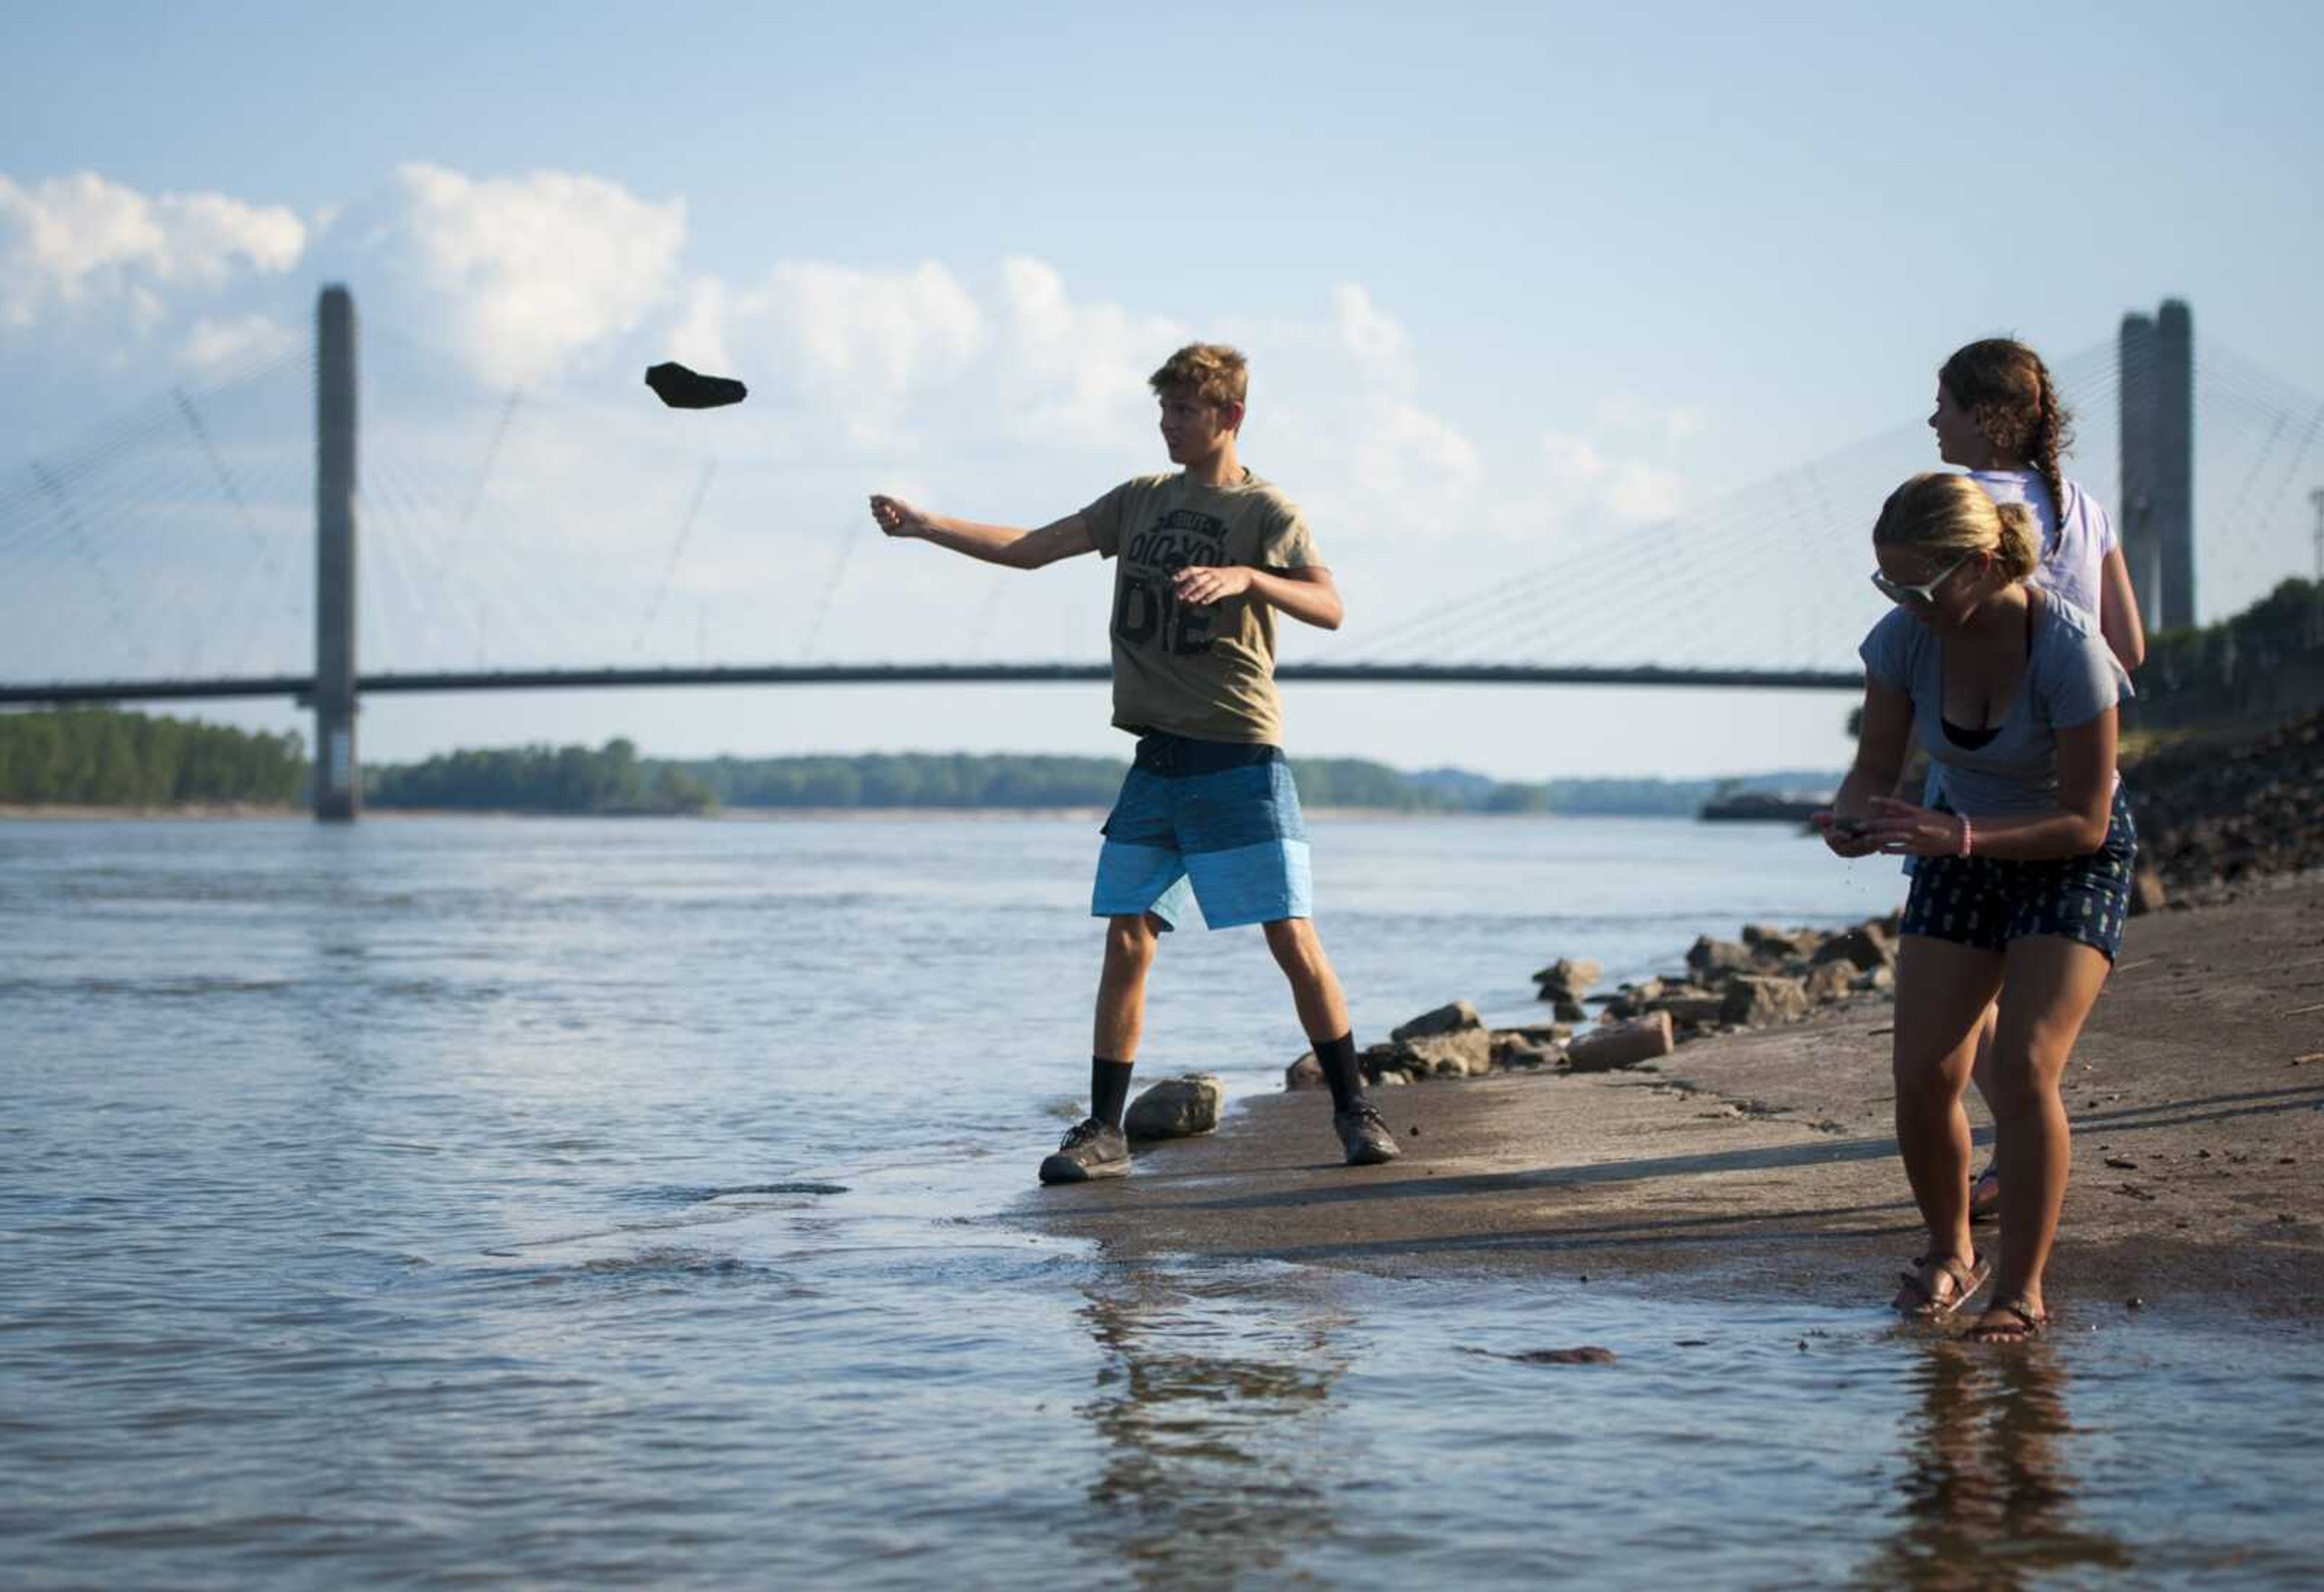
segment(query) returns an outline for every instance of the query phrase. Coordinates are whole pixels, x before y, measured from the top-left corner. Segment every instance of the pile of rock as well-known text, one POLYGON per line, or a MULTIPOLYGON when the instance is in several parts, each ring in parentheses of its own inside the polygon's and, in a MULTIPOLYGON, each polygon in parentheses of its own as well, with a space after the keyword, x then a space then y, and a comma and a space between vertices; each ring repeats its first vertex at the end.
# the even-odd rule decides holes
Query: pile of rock
MULTIPOLYGON (((1671 1052, 1675 1044, 1674 1032, 1667 1017, 1659 1015, 1636 1022, 1603 1023, 1578 1040, 1571 1024, 1563 1022, 1496 1029, 1487 1026, 1471 1003, 1458 1001, 1422 1014, 1392 1031, 1389 1040, 1360 1052, 1360 1068, 1369 1084, 1391 1086, 1516 1071, 1596 1071, 1637 1065, 1671 1052)), ((1321 1064, 1312 1052, 1302 1055, 1286 1071, 1286 1088, 1294 1090, 1325 1087, 1321 1064)))
POLYGON ((1892 913, 1837 932, 1746 924, 1738 942, 1701 936, 1686 954, 1686 973, 1622 985, 1609 996, 1599 997, 1606 1018, 1620 1021, 1659 1013, 1667 1014, 1681 1042, 1710 1033, 1803 1021, 1816 1008, 1863 995, 1885 995, 1893 990, 1898 916, 1892 913))
MULTIPOLYGON (((1893 914, 1838 931, 1746 925, 1739 942, 1701 937, 1686 955, 1686 973, 1623 984, 1609 995, 1591 994, 1602 971, 1597 962, 1563 958, 1534 975, 1539 996, 1553 1005, 1553 1023, 1490 1029, 1470 1002, 1458 1001, 1416 1017, 1360 1053, 1361 1071, 1370 1084, 1396 1085, 1511 1071, 1593 1072, 1638 1066, 1670 1054, 1678 1044, 1706 1034, 1798 1022, 1823 1005, 1893 991, 1898 917, 1893 914), (1575 1024, 1585 1022, 1591 1004, 1601 1009, 1598 1022, 1577 1037, 1575 1024)), ((1296 1060, 1286 1072, 1288 1089, 1324 1088, 1322 1066, 1311 1051, 1296 1060)))
MULTIPOLYGON (((1498 1030, 1488 1028, 1471 1002, 1458 1001, 1422 1014, 1393 1030, 1387 1042, 1371 1045, 1360 1053, 1360 1067, 1369 1084, 1400 1085, 1440 1078, 1467 1078, 1509 1070, 1536 1070, 1563 1065, 1573 1029, 1569 1023, 1554 1023, 1498 1030)), ((1286 1088, 1296 1089, 1325 1087, 1321 1064, 1312 1052, 1302 1055, 1286 1071, 1286 1088)))
MULTIPOLYGON (((2236 882, 2248 876, 2324 867, 2324 714, 2318 714, 2235 745, 2209 740, 2171 745, 2151 753, 2123 772, 2139 831, 2140 860, 2175 889, 2236 882)), ((2144 893, 2157 897, 2160 891, 2145 884, 2144 893)))

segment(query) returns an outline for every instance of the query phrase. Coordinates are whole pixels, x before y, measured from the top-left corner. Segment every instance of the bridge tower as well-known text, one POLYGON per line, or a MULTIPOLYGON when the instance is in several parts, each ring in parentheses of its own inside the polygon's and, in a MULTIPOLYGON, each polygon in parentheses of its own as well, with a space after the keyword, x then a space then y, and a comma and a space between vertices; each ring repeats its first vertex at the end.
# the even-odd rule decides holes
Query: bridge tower
POLYGON ((356 493, 357 475, 356 319, 352 297, 344 285, 325 287, 318 309, 317 422, 317 624, 313 707, 315 714, 314 813, 318 821, 352 821, 361 810, 361 774, 356 736, 356 493))
POLYGON ((2135 312, 2123 317, 2118 347, 2121 467, 2120 497, 2121 528, 2126 556, 2149 630, 2181 628, 2197 624, 2193 514, 2193 371, 2191 315, 2185 301, 2165 300, 2155 316, 2135 312))

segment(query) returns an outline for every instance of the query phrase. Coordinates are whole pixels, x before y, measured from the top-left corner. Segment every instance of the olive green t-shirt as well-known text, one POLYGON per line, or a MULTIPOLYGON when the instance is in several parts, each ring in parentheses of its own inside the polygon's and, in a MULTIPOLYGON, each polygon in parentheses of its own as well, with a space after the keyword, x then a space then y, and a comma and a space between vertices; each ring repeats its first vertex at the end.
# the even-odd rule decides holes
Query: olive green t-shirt
POLYGON ((1249 593, 1206 606, 1182 604, 1173 593, 1171 576, 1184 567, 1249 566, 1277 571, 1314 566, 1319 562, 1310 530, 1299 508, 1277 488, 1247 471, 1240 484, 1218 488, 1194 483, 1182 472, 1137 477, 1112 489, 1083 511, 1101 556, 1117 560, 1111 634, 1115 726, 1136 734, 1157 731, 1213 742, 1280 744, 1282 712, 1274 678, 1273 606, 1249 593))

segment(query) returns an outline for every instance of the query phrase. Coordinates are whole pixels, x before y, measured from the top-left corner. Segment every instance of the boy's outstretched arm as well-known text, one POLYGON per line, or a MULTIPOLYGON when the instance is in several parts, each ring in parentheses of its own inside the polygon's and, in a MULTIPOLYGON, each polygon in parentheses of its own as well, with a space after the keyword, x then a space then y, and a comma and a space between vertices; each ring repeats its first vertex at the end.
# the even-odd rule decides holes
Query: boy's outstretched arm
POLYGON ((1173 576, 1176 594, 1182 602, 1208 604, 1249 592, 1295 619, 1327 630, 1338 630, 1343 619, 1343 604, 1329 569, 1312 565, 1292 569, 1270 570, 1244 566, 1188 566, 1173 576))
POLYGON ((924 540, 982 560, 1018 569, 1035 569, 1063 559, 1095 551, 1095 541, 1086 520, 1079 512, 1032 531, 978 523, 926 513, 893 497, 874 494, 870 500, 872 514, 884 533, 891 537, 924 540))

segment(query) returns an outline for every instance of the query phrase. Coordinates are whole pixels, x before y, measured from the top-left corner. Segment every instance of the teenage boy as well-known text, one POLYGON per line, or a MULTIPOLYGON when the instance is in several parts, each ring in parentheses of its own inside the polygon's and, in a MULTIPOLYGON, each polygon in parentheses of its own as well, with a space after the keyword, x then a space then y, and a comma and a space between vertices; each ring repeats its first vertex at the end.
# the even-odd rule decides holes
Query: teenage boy
POLYGON ((1311 922, 1309 846, 1291 772, 1280 747, 1280 704, 1274 679, 1274 611, 1328 630, 1342 624, 1342 603, 1297 505, 1238 461, 1248 378, 1244 356, 1224 345, 1189 344, 1148 378, 1160 403, 1160 431, 1176 472, 1137 477, 1076 513, 1031 532, 928 514, 888 495, 871 497, 872 514, 888 536, 924 540, 986 561, 1028 570, 1093 551, 1117 563, 1111 627, 1114 726, 1139 736, 1133 764, 1105 826, 1091 910, 1109 921, 1094 1021, 1091 1113, 1038 1167, 1045 1184, 1123 1175, 1130 1161, 1121 1123, 1143 1022, 1144 984, 1161 935, 1176 926, 1192 897, 1211 930, 1260 923, 1333 1093, 1333 1123, 1349 1164, 1377 1164, 1398 1155, 1397 1142, 1366 1097, 1342 992, 1311 922))

